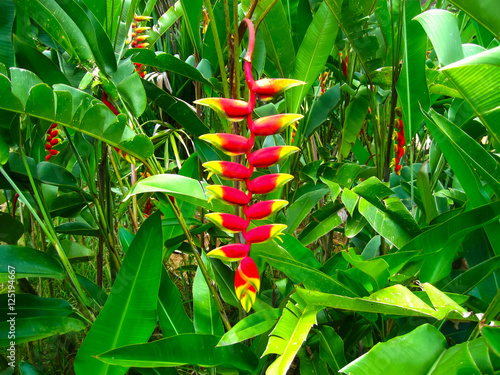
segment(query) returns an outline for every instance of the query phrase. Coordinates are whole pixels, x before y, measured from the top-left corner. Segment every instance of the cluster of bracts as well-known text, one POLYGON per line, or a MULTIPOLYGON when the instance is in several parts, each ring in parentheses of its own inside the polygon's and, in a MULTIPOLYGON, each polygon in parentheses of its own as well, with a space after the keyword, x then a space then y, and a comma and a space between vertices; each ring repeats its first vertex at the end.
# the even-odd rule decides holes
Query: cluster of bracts
POLYGON ((54 148, 53 150, 53 146, 57 145, 60 141, 61 140, 57 137, 59 133, 60 132, 56 129, 57 125, 56 123, 53 123, 49 128, 46 133, 47 134, 46 139, 45 149, 48 153, 46 156, 46 161, 49 161, 51 157, 56 155, 60 152, 54 148))
POLYGON ((393 134, 393 138, 395 142, 394 148, 395 156, 392 160, 391 166, 394 166, 396 174, 400 175, 402 167, 400 161, 405 152, 405 141, 404 128, 403 123, 401 119, 396 119, 395 130, 393 134))
MULTIPOLYGON (((144 25, 143 23, 147 23, 153 17, 134 15, 134 21, 131 26, 131 32, 127 41, 130 42, 131 48, 145 48, 150 45, 147 41, 150 37, 147 33, 150 29, 150 27, 144 25)), ((142 69, 144 64, 134 63, 136 70, 143 79, 147 71, 142 69)))
POLYGON ((214 173, 224 179, 245 182, 247 193, 237 188, 221 185, 211 185, 206 188, 214 197, 228 204, 243 207, 243 217, 225 213, 211 213, 206 215, 207 219, 229 233, 241 233, 246 243, 235 243, 222 246, 209 252, 208 256, 228 261, 240 261, 235 277, 235 292, 244 309, 248 312, 254 303, 260 287, 259 271, 253 259, 249 256, 252 244, 265 242, 277 237, 287 226, 282 224, 269 224, 257 226, 249 230, 250 220, 263 220, 269 218, 289 203, 284 200, 267 200, 252 204, 253 196, 271 193, 293 179, 292 175, 279 173, 267 174, 251 179, 255 168, 267 168, 278 163, 299 149, 293 146, 275 146, 265 148, 252 152, 256 136, 267 136, 277 134, 304 117, 297 114, 283 114, 251 119, 257 96, 262 101, 270 100, 289 88, 304 83, 300 81, 288 79, 262 79, 255 81, 252 75, 252 59, 255 37, 254 27, 250 20, 244 19, 249 31, 249 42, 244 64, 246 82, 250 90, 249 102, 234 99, 218 98, 208 98, 199 100, 194 103, 207 106, 215 110, 223 117, 234 122, 246 120, 248 128, 249 138, 241 135, 221 133, 203 135, 199 138, 210 143, 229 156, 246 155, 246 165, 234 162, 222 161, 208 161, 203 166, 210 172, 207 180, 214 173))

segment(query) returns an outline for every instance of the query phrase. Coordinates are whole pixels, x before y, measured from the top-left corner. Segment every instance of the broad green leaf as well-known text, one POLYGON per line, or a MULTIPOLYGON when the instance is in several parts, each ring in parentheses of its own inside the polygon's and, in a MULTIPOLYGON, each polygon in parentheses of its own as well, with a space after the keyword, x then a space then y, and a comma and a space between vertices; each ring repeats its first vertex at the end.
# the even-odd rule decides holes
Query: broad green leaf
POLYGON ((358 137, 367 113, 369 104, 367 99, 361 96, 359 96, 350 103, 346 109, 345 114, 345 119, 343 127, 342 140, 341 153, 344 158, 347 158, 353 145, 358 137))
POLYGON ((167 70, 185 77, 202 83, 209 86, 212 86, 211 82, 201 74, 201 72, 189 64, 183 61, 179 58, 169 54, 161 52, 156 53, 153 51, 146 49, 131 49, 127 52, 127 56, 132 54, 132 62, 143 64, 163 70, 167 70))
POLYGON ((288 302, 278 323, 270 335, 269 341, 263 355, 272 354, 277 354, 278 356, 274 362, 267 368, 266 375, 275 375, 286 374, 290 366, 302 344, 305 340, 312 326, 316 324, 316 314, 319 308, 310 306, 301 298, 295 293, 288 302))
POLYGON ((478 368, 471 355, 467 341, 449 348, 444 353, 434 365, 430 369, 429 374, 434 375, 444 375, 452 373, 461 373, 475 375, 480 375, 481 373, 478 368))
POLYGON ((331 231, 335 228, 343 224, 347 219, 347 213, 341 205, 335 204, 333 203, 326 205, 320 210, 315 212, 315 220, 311 220, 304 230, 300 234, 298 238, 301 243, 306 246, 317 240, 331 231))
MULTIPOLYGON (((378 258, 367 261, 360 259, 356 259, 359 257, 352 251, 342 251, 343 256, 351 265, 365 274, 369 276, 373 291, 376 291, 386 286, 388 282, 390 276, 389 270, 389 266, 385 260, 378 258)), ((368 286, 367 290, 371 290, 368 286)))
POLYGON ((92 67, 90 62, 95 61, 94 56, 88 43, 82 31, 68 14, 53 0, 22 0, 24 1, 15 0, 16 4, 22 8, 56 41, 73 57, 77 58, 84 66, 92 67))
POLYGON ((324 291, 322 292, 337 293, 343 295, 355 296, 357 294, 336 279, 318 270, 292 259, 280 257, 273 254, 267 254, 265 255, 261 255, 266 261, 292 279, 303 283, 306 288, 324 291))
POLYGON ((493 11, 498 4, 497 4, 496 0, 450 0, 450 2, 466 12, 469 16, 481 24, 489 30, 493 34, 500 40, 500 16, 497 12, 493 11))
POLYGON ((180 1, 176 1, 173 6, 170 7, 158 20, 155 26, 150 30, 148 35, 151 37, 147 40, 150 44, 154 44, 182 15, 183 11, 180 1))
POLYGON ((494 327, 486 325, 481 328, 481 332, 487 344, 492 351, 498 356, 500 356, 500 329, 498 326, 494 327))
POLYGON ((219 336, 196 334, 183 334, 143 344, 130 345, 118 348, 98 355, 99 360, 113 365, 151 368, 158 367, 174 367, 189 364, 205 367, 224 366, 254 372, 258 364, 258 360, 254 353, 246 346, 242 344, 216 347, 219 336))
MULTIPOLYGON (((96 255, 94 251, 88 248, 77 242, 65 239, 60 241, 62 247, 68 259, 70 259, 73 263, 77 262, 88 261, 96 255)), ((52 247, 49 248, 49 253, 53 253, 53 255, 56 255, 55 249, 52 247)))
MULTIPOLYGON (((46 316, 67 316, 73 312, 72 306, 65 300, 58 298, 44 298, 29 294, 16 294, 14 299, 15 301, 15 307, 16 319, 46 316)), ((8 316, 9 309, 8 298, 9 300, 8 294, 0 294, 0 301, 1 302, 0 313, 4 316, 8 316)))
POLYGON ((8 280, 10 275, 9 270, 15 269, 14 275, 16 279, 28 277, 49 277, 59 279, 64 279, 65 275, 63 268, 56 258, 44 252, 36 250, 32 248, 20 246, 0 245, 0 282, 4 282, 8 280))
POLYGON ((144 193, 161 192, 187 202, 206 207, 208 206, 204 191, 199 181, 191 178, 173 174, 158 174, 138 181, 130 190, 124 200, 125 201, 133 195, 144 193))
POLYGON ((138 117, 143 113, 145 109, 147 104, 147 100, 145 91, 140 77, 137 72, 131 71, 127 78, 121 81, 116 87, 123 100, 127 105, 131 112, 133 116, 138 117))
POLYGON ((336 372, 347 364, 344 354, 344 344, 341 338, 335 331, 332 327, 325 325, 320 328, 322 329, 316 331, 320 341, 320 350, 319 357, 328 364, 332 371, 336 372))
POLYGON ((46 84, 37 84, 38 78, 31 72, 15 68, 11 68, 12 83, 6 76, 0 74, 0 109, 17 113, 24 113, 37 118, 68 127, 103 141, 114 147, 118 148, 131 155, 140 159, 145 159, 153 155, 153 145, 146 135, 137 135, 128 127, 125 116, 121 115, 117 116, 113 115, 110 110, 99 101, 84 92, 69 86, 57 84, 51 90, 46 84))
POLYGON ((329 374, 328 370, 327 363, 322 360, 314 351, 311 356, 303 347, 298 351, 297 356, 299 360, 300 375, 314 375, 329 374))
POLYGON ((500 256, 495 256, 470 268, 452 280, 443 287, 443 290, 451 292, 464 294, 468 293, 492 273, 499 269, 500 265, 500 256))
POLYGON ((24 232, 24 228, 21 222, 15 218, 12 217, 12 215, 6 212, 0 212, 0 222, 2 222, 0 229, 0 242, 4 242, 10 244, 15 245, 24 232))
POLYGON ((288 207, 287 211, 287 218, 286 225, 288 226, 286 230, 287 233, 294 233, 294 232, 300 224, 310 213, 319 201, 321 199, 330 191, 327 187, 313 190, 302 195, 288 207))
POLYGON ((191 321, 188 317, 184 309, 179 290, 171 280, 167 272, 163 266, 162 270, 157 309, 159 319, 159 323, 162 330, 163 337, 168 337, 186 333, 194 333, 193 323, 191 321))
POLYGON ((500 92, 496 89, 500 80, 500 46, 486 51, 456 62, 447 66, 441 70, 452 82, 465 100, 469 103, 475 113, 480 119, 483 124, 488 130, 490 136, 494 137, 496 141, 500 141, 500 92), (479 88, 478 82, 482 82, 479 88))
POLYGON ((225 346, 230 345, 249 339, 266 332, 276 324, 277 319, 281 316, 282 312, 280 309, 265 309, 252 314, 241 320, 227 332, 224 335, 216 346, 225 346))
POLYGON ((337 106, 340 100, 340 85, 337 85, 327 90, 316 100, 314 102, 308 113, 307 119, 299 124, 299 134, 303 132, 304 139, 307 139, 326 119, 331 110, 337 106), (305 129, 302 132, 301 129, 305 129))
POLYGON ((218 259, 211 258, 207 258, 210 262, 213 273, 221 295, 224 301, 230 305, 234 307, 239 308, 240 304, 235 292, 234 284, 235 272, 228 266, 218 259))
POLYGON ((194 48, 199 54, 201 51, 200 23, 202 17, 203 11, 202 5, 204 0, 180 0, 183 9, 186 22, 187 31, 188 33, 194 48))
POLYGON ((57 233, 65 234, 80 235, 98 237, 99 235, 99 228, 94 228, 85 223, 76 221, 74 222, 64 223, 54 228, 57 233))
POLYGON ((205 280, 201 271, 198 266, 193 285, 193 312, 194 318, 193 320, 195 332, 199 334, 221 335, 224 331, 219 315, 218 310, 210 290, 205 280))
MULTIPOLYGON (((284 7, 282 2, 274 2, 274 4, 260 25, 259 30, 265 42, 266 53, 268 57, 273 63, 281 77, 288 79, 292 72, 293 66, 296 56, 291 36, 289 31, 290 27, 286 18, 284 7)), ((299 78, 291 76, 290 78, 298 79, 299 78)))
POLYGON ((119 271, 108 299, 82 344, 76 357, 74 366, 76 375, 93 373, 106 374, 122 374, 127 371, 124 367, 111 366, 97 360, 94 356, 104 351, 113 349, 122 345, 128 345, 145 342, 149 339, 156 325, 157 317, 157 299, 161 275, 163 242, 161 230, 160 213, 159 212, 150 216, 142 225, 130 246, 119 271))
POLYGON ((57 197, 53 199, 50 209, 50 213, 52 217, 58 216, 68 218, 77 216, 79 213, 87 204, 86 200, 81 195, 76 192, 72 192, 70 193, 62 194, 57 197))
MULTIPOLYGON (((478 186, 477 190, 482 191, 482 185, 479 178, 484 179, 495 192, 498 195, 500 195, 500 165, 496 159, 460 128, 448 120, 444 117, 433 111, 432 116, 433 122, 429 121, 428 128, 459 179, 466 192, 469 190, 465 186, 469 184, 474 184, 478 186)), ((474 199, 471 195, 470 199, 474 199)))
POLYGON ((26 362, 22 361, 19 364, 20 375, 44 375, 39 371, 32 365, 26 362))
POLYGON ((60 187, 68 188, 74 190, 79 190, 79 186, 77 181, 73 174, 69 171, 61 166, 53 163, 45 162, 41 162, 37 164, 36 177, 42 182, 48 184, 60 187))
POLYGON ((422 166, 417 175, 417 180, 416 185, 420 193, 425 212, 425 220, 428 225, 438 214, 436 202, 431 190, 428 172, 428 160, 422 164, 422 166))
MULTIPOLYGON (((84 329, 85 325, 81 320, 69 317, 55 316, 43 316, 39 317, 35 317, 19 319, 15 319, 15 341, 16 345, 27 342, 39 340, 48 337, 56 335, 61 335, 70 332, 78 332, 84 329)), ((9 346, 12 339, 7 338, 11 325, 7 317, 4 321, 0 322, 0 347, 5 347, 9 346)))
POLYGON ((0 63, 1 63, 7 66, 13 66, 14 60, 14 52, 12 48, 12 42, 11 38, 12 28, 15 17, 15 5, 13 2, 6 0, 2 0, 1 3, 2 12, 0 15, 0 63))
POLYGON ((420 108, 428 109, 430 104, 429 94, 425 74, 425 67, 427 43, 426 34, 418 22, 411 19, 421 12, 420 1, 416 0, 411 0, 403 2, 403 34, 404 38, 403 45, 403 66, 396 87, 401 104, 405 134, 407 141, 412 138, 419 128, 423 117, 420 108))
POLYGON ((414 375, 427 374, 434 364, 440 357, 445 350, 446 340, 442 334, 434 327, 428 324, 425 324, 418 327, 406 335, 396 337, 386 342, 379 343, 373 347, 370 351, 341 369, 340 372, 347 374, 360 375, 370 374, 375 375, 385 375, 400 374, 403 367, 405 374, 414 375))
POLYGON ((93 282, 81 275, 77 273, 77 278, 80 283, 88 293, 95 302, 98 307, 102 307, 107 300, 108 296, 102 289, 93 282))
POLYGON ((199 118, 196 114, 193 108, 183 101, 174 97, 167 92, 159 88, 155 85, 145 80, 142 81, 148 97, 152 102, 163 110, 177 122, 187 131, 197 137, 211 131, 199 118))
POLYGON ((462 59, 464 57, 457 19, 454 14, 448 11, 440 9, 433 9, 417 15, 414 19, 420 23, 425 30, 430 39, 438 57, 441 66, 445 66, 462 59))
POLYGON ((338 30, 338 25, 332 14, 329 10, 326 3, 322 3, 315 15, 300 46, 295 59, 292 77, 306 83, 305 85, 301 85, 290 89, 287 94, 288 107, 290 112, 294 113, 298 112, 300 105, 315 81, 324 68, 327 59, 332 49, 338 30))

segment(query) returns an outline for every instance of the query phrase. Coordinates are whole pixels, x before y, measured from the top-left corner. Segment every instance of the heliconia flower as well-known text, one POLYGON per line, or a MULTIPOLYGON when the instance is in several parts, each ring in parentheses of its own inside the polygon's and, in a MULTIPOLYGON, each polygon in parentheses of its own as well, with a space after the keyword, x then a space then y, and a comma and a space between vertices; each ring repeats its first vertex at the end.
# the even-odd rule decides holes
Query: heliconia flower
POLYGON ((52 138, 50 142, 51 146, 57 145, 59 143, 60 139, 56 138, 52 138))
POLYGON ((256 299, 256 293, 260 288, 260 277, 257 266, 253 260, 249 256, 243 258, 235 274, 235 289, 236 295, 246 312, 249 312, 256 299))
POLYGON ((287 226, 283 224, 268 224, 254 228, 247 232, 247 241, 250 243, 259 243, 266 242, 274 238, 278 238, 279 239, 278 235, 280 235, 283 230, 287 228, 287 226))
POLYGON ((136 47, 139 48, 145 48, 149 46, 151 44, 147 43, 140 43, 139 45, 138 43, 136 47))
POLYGON ((399 164, 395 166, 395 171, 397 175, 400 175, 401 173, 402 165, 399 164))
POLYGON ((59 151, 54 149, 52 149, 48 152, 50 152, 50 155, 58 155, 59 153, 59 151))
POLYGON ((138 27, 135 29, 136 33, 141 33, 143 32, 151 29, 150 27, 142 26, 143 27, 138 27))
POLYGON ((284 91, 292 87, 305 84, 305 82, 297 80, 291 79, 260 79, 254 83, 253 87, 250 87, 262 101, 267 101, 278 95, 284 91))
POLYGON ((116 147, 114 147, 114 148, 119 155, 130 163, 134 165, 135 165, 135 158, 129 155, 118 148, 116 147))
POLYGON ((45 148, 45 150, 50 150, 52 147, 51 143, 46 143, 45 148))
POLYGON ((226 179, 231 180, 242 181, 250 177, 253 172, 247 168, 239 163, 223 161, 211 161, 203 164, 203 167, 210 171, 209 176, 207 177, 207 181, 214 173, 226 179))
POLYGON ((224 201, 230 204, 239 205, 246 205, 249 201, 249 196, 240 190, 236 188, 231 187, 222 185, 210 185, 205 188, 213 194, 209 199, 209 202, 215 197, 224 201))
POLYGON ((209 107, 213 109, 223 117, 231 121, 236 122, 241 121, 249 115, 253 109, 250 104, 246 102, 241 100, 221 98, 205 98, 194 101, 194 103, 209 107))
POLYGON ((299 148, 294 146, 274 146, 261 149, 252 153, 249 158, 251 164, 258 168, 265 168, 276 164, 282 161, 283 159, 296 152, 299 151, 299 148))
POLYGON ((142 36, 137 36, 136 39, 138 42, 141 42, 146 40, 151 37, 148 35, 140 35, 142 36))
POLYGON ((151 16, 135 15, 134 16, 134 21, 137 22, 146 21, 152 19, 152 17, 151 16))
POLYGON ((285 184, 293 179, 293 176, 289 174, 269 174, 254 179, 250 182, 250 186, 247 187, 252 193, 257 194, 267 194, 274 191, 285 184))
POLYGON ((246 228, 246 224, 245 220, 236 215, 221 213, 211 213, 204 215, 208 220, 212 222, 225 231, 231 233, 237 233, 242 231, 246 228))
POLYGON ((405 147, 403 146, 404 147, 399 147, 398 151, 397 149, 396 157, 397 159, 401 159, 405 152, 405 147))
POLYGON ((252 145, 246 137, 238 135, 222 133, 213 133, 209 134, 204 134, 198 138, 212 144, 219 149, 228 155, 232 156, 244 154, 250 149, 252 145))
POLYGON ((252 220, 260 220, 267 219, 279 210, 287 205, 288 205, 288 201, 284 200, 270 200, 266 201, 263 201, 255 204, 250 207, 247 211, 247 216, 252 220))
POLYGON ((247 256, 250 248, 249 244, 234 243, 217 248, 207 253, 208 257, 216 258, 220 259, 224 261, 238 261, 242 259, 247 256))
POLYGON ((52 130, 50 134, 51 138, 53 138, 57 136, 59 132, 58 130, 52 130))
POLYGON ((264 136, 273 135, 279 133, 283 130, 290 125, 293 127, 295 122, 303 118, 305 116, 298 114, 281 114, 263 117, 262 117, 253 121, 253 125, 252 125, 250 130, 253 131, 256 136, 264 136))
POLYGON ((46 155, 45 160, 48 162, 50 159, 52 155, 49 153, 50 154, 46 155))

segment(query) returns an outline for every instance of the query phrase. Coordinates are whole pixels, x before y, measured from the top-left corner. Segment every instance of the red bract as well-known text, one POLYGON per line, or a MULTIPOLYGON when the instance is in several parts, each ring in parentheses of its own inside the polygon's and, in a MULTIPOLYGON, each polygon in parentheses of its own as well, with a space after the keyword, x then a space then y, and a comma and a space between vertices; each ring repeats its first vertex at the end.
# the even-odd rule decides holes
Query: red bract
POLYGON ((236 295, 245 310, 249 312, 256 298, 260 285, 259 273, 254 261, 250 258, 251 244, 269 241, 278 236, 287 226, 282 224, 272 224, 260 226, 247 231, 250 221, 267 219, 289 203, 284 200, 271 200, 249 205, 254 194, 266 194, 278 189, 294 177, 288 174, 269 174, 250 180, 254 168, 266 168, 278 163, 300 149, 290 146, 274 146, 251 152, 256 136, 266 136, 278 133, 302 118, 302 115, 292 114, 283 114, 264 117, 254 121, 251 117, 257 95, 263 100, 269 100, 286 89, 304 83, 299 81, 288 79, 265 79, 254 81, 251 66, 255 37, 253 25, 250 20, 244 19, 249 31, 249 41, 245 60, 245 78, 250 91, 249 102, 234 99, 218 98, 208 98, 195 101, 196 104, 207 106, 215 110, 223 117, 232 121, 240 121, 246 118, 250 137, 248 138, 238 135, 216 133, 203 135, 199 138, 208 142, 230 156, 246 154, 248 167, 238 163, 223 161, 212 161, 202 164, 210 173, 207 179, 214 173, 225 179, 245 181, 248 192, 247 194, 236 188, 218 185, 206 187, 212 196, 231 204, 243 206, 244 219, 235 215, 219 213, 206 214, 206 217, 224 230, 233 233, 242 232, 246 244, 231 244, 219 247, 206 255, 228 261, 241 261, 235 276, 235 285, 236 295))

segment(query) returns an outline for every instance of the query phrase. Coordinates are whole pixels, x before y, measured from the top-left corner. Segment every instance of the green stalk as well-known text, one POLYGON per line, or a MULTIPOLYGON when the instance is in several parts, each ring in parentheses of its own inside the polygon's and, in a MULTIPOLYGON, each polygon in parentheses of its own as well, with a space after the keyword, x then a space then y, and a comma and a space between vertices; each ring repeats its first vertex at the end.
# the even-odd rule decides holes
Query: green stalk
POLYGON ((209 23, 213 33, 216 51, 219 65, 221 73, 221 78, 223 86, 224 97, 229 99, 229 90, 227 80, 222 49, 218 33, 212 6, 210 0, 204 0, 205 5, 209 18, 209 23))

